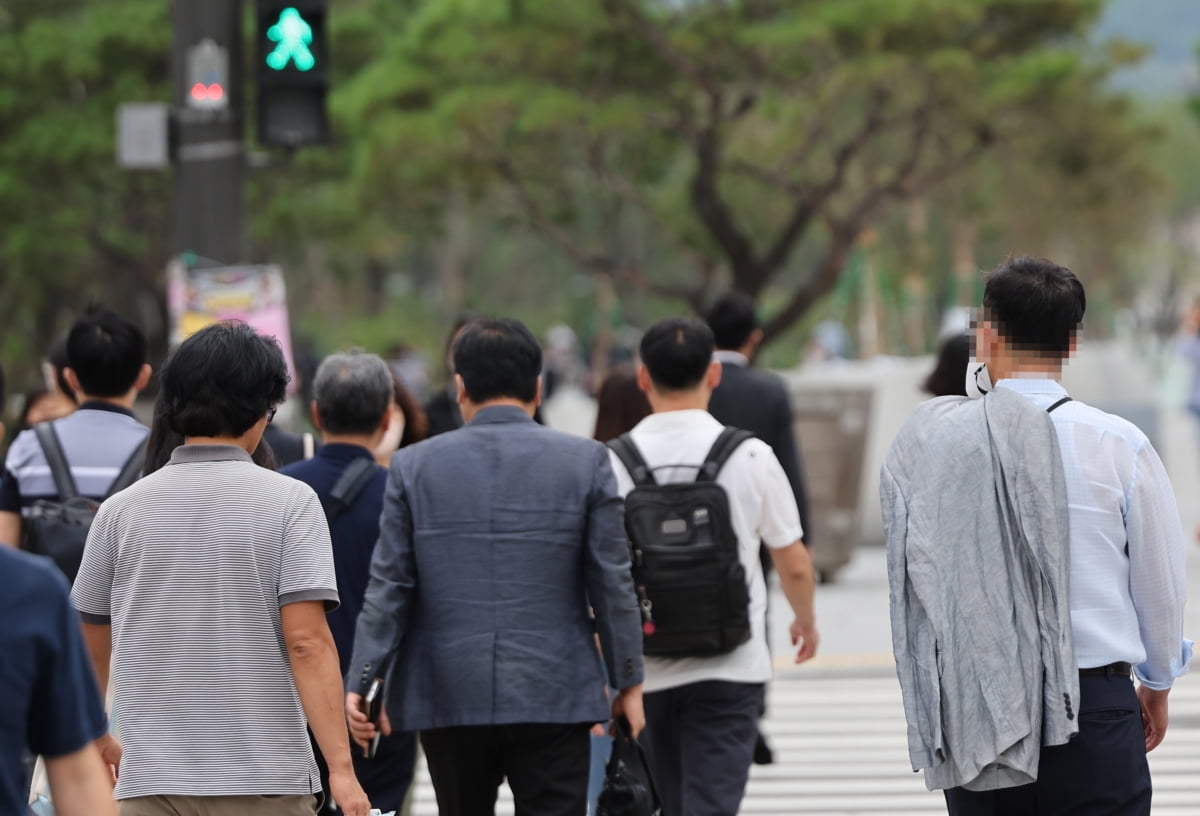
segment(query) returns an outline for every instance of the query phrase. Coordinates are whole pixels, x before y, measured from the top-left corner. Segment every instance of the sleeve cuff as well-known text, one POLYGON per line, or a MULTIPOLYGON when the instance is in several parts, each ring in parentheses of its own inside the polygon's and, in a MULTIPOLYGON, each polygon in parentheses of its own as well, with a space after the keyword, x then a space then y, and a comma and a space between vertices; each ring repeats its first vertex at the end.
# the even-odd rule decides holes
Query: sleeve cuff
POLYGON ((84 623, 96 625, 111 625, 111 616, 80 611, 79 616, 84 623))
POLYGON ((781 549, 789 546, 798 541, 803 541, 803 532, 799 526, 797 526, 786 531, 773 540, 764 540, 769 549, 781 549))
POLYGON ((1165 680, 1150 679, 1146 670, 1151 664, 1144 663, 1134 668, 1134 673, 1140 685, 1144 686, 1150 689, 1160 691, 1170 689, 1175 679, 1188 673, 1189 665, 1193 655, 1194 643, 1191 639, 1184 638, 1181 645, 1179 663, 1173 663, 1168 673, 1169 677, 1165 680))
POLYGON ((315 600, 324 601, 326 612, 334 611, 340 604, 340 599, 336 590, 328 588, 314 588, 280 594, 278 599, 280 607, 295 603, 315 600))

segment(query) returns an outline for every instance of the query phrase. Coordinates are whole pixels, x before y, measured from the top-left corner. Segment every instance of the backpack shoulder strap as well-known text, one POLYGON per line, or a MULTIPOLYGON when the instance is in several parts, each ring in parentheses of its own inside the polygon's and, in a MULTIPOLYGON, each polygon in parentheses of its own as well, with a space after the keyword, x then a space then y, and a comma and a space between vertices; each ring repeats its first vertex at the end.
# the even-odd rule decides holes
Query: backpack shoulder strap
POLYGON ((653 473, 638 450, 632 439, 631 434, 625 433, 607 443, 609 448, 615 453, 628 472, 635 486, 642 486, 653 485, 657 483, 653 473))
POLYGON ((64 502, 79 496, 77 487, 64 453, 57 433, 51 421, 36 424, 33 429, 49 466, 60 500, 64 502))
POLYGON ((331 522, 352 505, 379 468, 372 458, 358 458, 351 462, 341 474, 331 490, 327 501, 324 505, 327 519, 331 522))
POLYGON ((696 477, 696 482, 709 481, 714 481, 722 468, 737 448, 747 440, 755 436, 752 432, 727 426, 722 431, 710 450, 696 477))
POLYGON ((1071 396, 1065 396, 1047 408, 1046 411, 1048 414, 1053 412, 1058 408, 1072 400, 1071 396))
POLYGON ((144 467, 145 451, 149 437, 145 437, 133 450, 104 497, 107 498, 131 485, 140 478, 144 467))

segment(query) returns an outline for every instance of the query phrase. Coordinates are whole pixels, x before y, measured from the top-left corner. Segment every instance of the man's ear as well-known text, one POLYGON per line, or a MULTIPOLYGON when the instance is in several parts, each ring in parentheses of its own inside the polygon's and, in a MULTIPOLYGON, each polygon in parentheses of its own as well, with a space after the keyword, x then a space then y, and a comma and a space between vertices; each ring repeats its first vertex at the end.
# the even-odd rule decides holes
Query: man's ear
POLYGON ((705 380, 705 384, 710 390, 716 388, 720 383, 722 375, 722 364, 718 361, 713 360, 709 365, 705 380))
POLYGON ((639 364, 636 374, 637 385, 642 392, 649 393, 652 388, 652 382, 647 367, 643 364, 639 364))
POLYGON ((67 367, 63 369, 63 376, 71 390, 72 394, 67 396, 72 396, 75 402, 78 402, 82 393, 78 377, 72 368, 67 367))
POLYGON ((457 404, 461 406, 470 399, 470 395, 467 392, 464 381, 461 375, 456 373, 454 376, 454 381, 456 385, 456 389, 457 393, 456 398, 457 404))
POLYGON ((323 427, 321 423, 316 401, 314 399, 310 404, 310 418, 314 428, 319 431, 323 431, 323 427))
POLYGON ((134 389, 138 392, 145 390, 150 380, 153 373, 152 367, 148 364, 143 364, 134 385, 134 389))
POLYGON ((543 401, 543 380, 540 375, 537 379, 536 388, 533 405, 538 406, 542 405, 543 401))
POLYGON ((747 358, 753 358, 763 342, 765 335, 761 329, 756 328, 750 334, 745 345, 746 351, 747 358))

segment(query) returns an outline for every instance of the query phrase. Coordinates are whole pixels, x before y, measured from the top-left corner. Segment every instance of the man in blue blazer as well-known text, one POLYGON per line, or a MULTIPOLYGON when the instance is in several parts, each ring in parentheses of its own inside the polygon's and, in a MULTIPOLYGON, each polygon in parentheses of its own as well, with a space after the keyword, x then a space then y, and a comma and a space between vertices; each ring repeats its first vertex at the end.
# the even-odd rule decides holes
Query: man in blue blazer
POLYGON ((376 733, 358 706, 374 678, 387 676, 382 730, 419 730, 441 816, 492 815, 500 782, 507 777, 519 811, 528 815, 585 813, 591 726, 610 717, 606 686, 618 689, 610 713, 627 717, 636 733, 643 727, 641 629, 617 484, 604 446, 538 426, 531 417, 540 399, 542 352, 530 330, 513 320, 481 320, 464 327, 452 349, 464 427, 402 450, 392 459, 369 586, 358 622, 348 678, 347 715, 355 740, 365 745, 376 733))

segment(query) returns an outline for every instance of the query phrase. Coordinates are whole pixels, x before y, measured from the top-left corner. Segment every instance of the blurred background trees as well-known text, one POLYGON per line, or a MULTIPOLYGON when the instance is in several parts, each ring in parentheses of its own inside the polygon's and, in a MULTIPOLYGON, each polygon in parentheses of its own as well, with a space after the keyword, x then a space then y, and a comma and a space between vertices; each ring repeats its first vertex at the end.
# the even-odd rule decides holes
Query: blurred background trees
MULTIPOLYGON (((1142 14, 1137 0, 601 0, 340 0, 332 10, 334 146, 273 157, 251 176, 249 261, 278 261, 287 269, 294 323, 325 346, 349 341, 381 350, 401 340, 424 347, 436 360, 447 323, 462 309, 517 314, 538 329, 563 321, 577 327, 585 344, 617 342, 619 326, 702 306, 720 290, 734 285, 761 297, 775 365, 795 365, 816 323, 829 319, 846 328, 849 353, 918 353, 934 344, 948 309, 976 302, 980 269, 1011 252, 1046 254, 1078 270, 1089 286, 1090 333, 1117 332, 1120 314, 1144 315, 1153 327, 1192 277, 1188 245, 1200 196, 1197 124, 1159 71, 1130 84, 1130 66, 1155 64, 1156 44, 1200 29, 1200 6, 1167 0, 1171 15, 1142 14)), ((167 174, 118 172, 113 161, 113 114, 119 101, 167 100, 168 5, 166 0, 10 0, 0 12, 0 314, 4 359, 30 359, 79 307, 96 298, 140 317, 160 344, 169 183, 167 174)))

